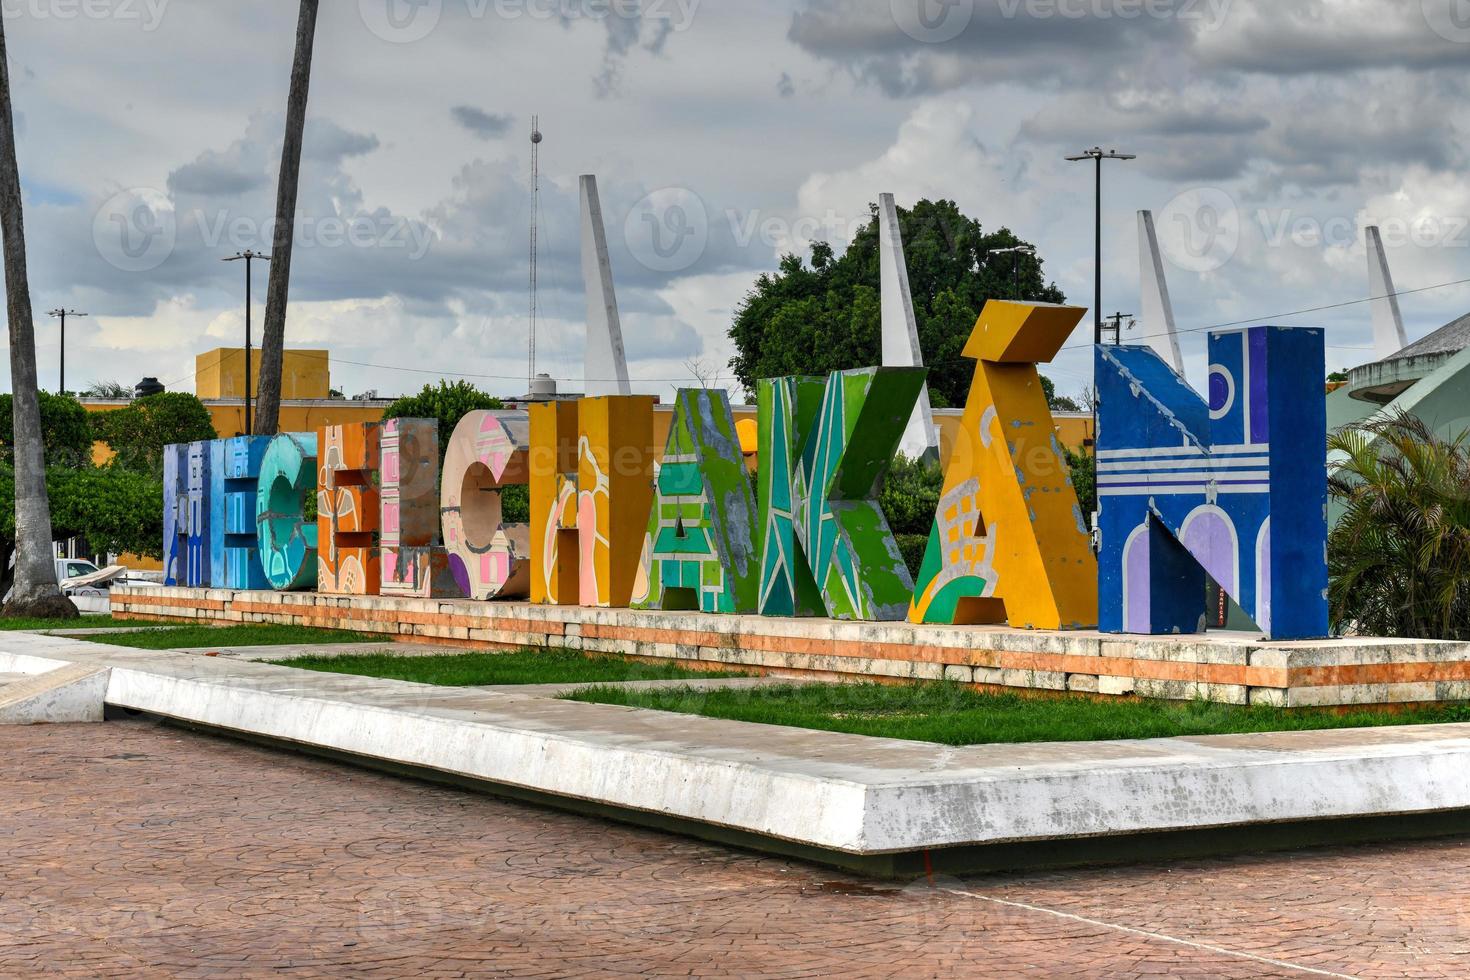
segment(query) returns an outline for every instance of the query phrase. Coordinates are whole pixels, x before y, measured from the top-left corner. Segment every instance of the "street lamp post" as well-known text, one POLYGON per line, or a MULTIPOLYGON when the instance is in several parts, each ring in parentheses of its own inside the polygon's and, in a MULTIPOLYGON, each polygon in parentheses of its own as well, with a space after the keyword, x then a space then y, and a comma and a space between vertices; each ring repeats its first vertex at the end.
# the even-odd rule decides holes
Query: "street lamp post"
POLYGON ((1022 300, 1019 275, 1019 255, 1024 253, 1032 256, 1036 255, 1036 249, 1030 245, 1023 244, 1014 246, 992 250, 989 254, 994 255, 1010 253, 1013 258, 1013 299, 1017 301, 1022 300))
POLYGON ((1103 159, 1128 160, 1136 159, 1136 155, 1119 153, 1115 150, 1104 151, 1096 146, 1079 154, 1066 157, 1068 161, 1094 160, 1095 164, 1095 299, 1094 306, 1095 320, 1094 343, 1101 344, 1103 317, 1101 313, 1102 305, 1102 268, 1101 245, 1102 232, 1101 215, 1102 165, 1103 159))
POLYGON ((64 395, 66 391, 64 380, 65 370, 65 327, 67 317, 79 318, 88 316, 88 314, 63 308, 59 308, 48 312, 48 315, 60 319, 60 354, 58 394, 64 395))
POLYGON ((246 272, 245 281, 245 290, 244 407, 244 435, 252 435, 251 402, 251 356, 252 334, 252 280, 251 269, 253 260, 270 261, 270 256, 247 249, 221 261, 230 262, 244 260, 246 272))

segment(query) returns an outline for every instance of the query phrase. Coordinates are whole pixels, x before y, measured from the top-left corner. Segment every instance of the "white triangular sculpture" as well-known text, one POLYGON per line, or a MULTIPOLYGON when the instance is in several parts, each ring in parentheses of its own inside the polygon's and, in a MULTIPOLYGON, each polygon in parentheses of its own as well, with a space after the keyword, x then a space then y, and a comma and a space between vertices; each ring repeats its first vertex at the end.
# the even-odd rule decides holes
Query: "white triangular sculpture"
POLYGON ((1184 375, 1184 367, 1159 245, 1151 211, 1143 210, 1138 212, 1138 230, 1140 265, 1140 312, 1138 322, 1141 332, 1139 339, 1149 346, 1180 375, 1184 375))
POLYGON ((1407 346, 1408 342, 1378 226, 1368 226, 1365 231, 1375 359, 1381 360, 1389 358, 1407 346))
MULTIPOLYGON (((886 367, 922 367, 923 363, 894 196, 890 194, 880 194, 878 215, 880 262, 882 365, 886 367)), ((939 444, 928 391, 925 386, 909 421, 899 448, 909 458, 938 458, 939 444)))
POLYGON ((581 257, 587 308, 584 389, 588 396, 631 394, 626 358, 601 206, 595 176, 583 174, 580 178, 581 212, 581 257))

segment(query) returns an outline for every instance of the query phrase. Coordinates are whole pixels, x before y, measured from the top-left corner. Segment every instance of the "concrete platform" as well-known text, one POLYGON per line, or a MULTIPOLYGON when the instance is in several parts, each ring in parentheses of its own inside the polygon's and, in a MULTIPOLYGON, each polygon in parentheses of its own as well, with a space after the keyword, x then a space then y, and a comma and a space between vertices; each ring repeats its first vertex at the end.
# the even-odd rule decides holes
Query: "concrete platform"
POLYGON ((182 622, 272 623, 353 629, 409 641, 476 649, 558 647, 681 663, 695 668, 751 670, 780 676, 873 679, 952 680, 985 688, 1087 693, 1279 706, 1394 705, 1470 700, 1470 643, 1366 638, 1271 643, 1251 634, 1220 632, 1180 637, 1121 636, 1088 631, 1040 631, 993 627, 885 624, 505 603, 169 588, 112 590, 116 617, 182 622))
POLYGON ((11 672, 0 673, 0 725, 17 725, 101 722, 104 718, 104 697, 108 680, 108 668, 82 663, 41 663, 16 661, 11 672))
POLYGON ((204 727, 436 778, 597 808, 625 819, 739 833, 770 847, 853 859, 1029 841, 1054 841, 1220 827, 1246 828, 1293 822, 1446 813, 1470 809, 1470 724, 1123 741, 951 747, 548 699, 535 690, 442 688, 171 652, 137 651, 37 635, 0 636, 0 673, 72 667, 106 670, 106 704, 204 727))

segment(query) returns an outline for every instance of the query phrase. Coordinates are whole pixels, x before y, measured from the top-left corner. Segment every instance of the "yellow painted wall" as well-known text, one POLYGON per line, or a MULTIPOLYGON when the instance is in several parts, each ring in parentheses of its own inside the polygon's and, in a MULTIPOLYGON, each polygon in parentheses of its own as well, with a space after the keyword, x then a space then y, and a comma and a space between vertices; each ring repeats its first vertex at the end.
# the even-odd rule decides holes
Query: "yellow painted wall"
MULTIPOLYGON (((206 401, 214 399, 244 399, 244 348, 218 348, 196 356, 195 388, 197 396, 206 401)), ((325 399, 330 397, 330 377, 329 352, 325 350, 289 349, 283 352, 281 394, 282 400, 325 399)), ((258 391, 260 352, 254 349, 251 359, 251 392, 253 397, 258 391)))

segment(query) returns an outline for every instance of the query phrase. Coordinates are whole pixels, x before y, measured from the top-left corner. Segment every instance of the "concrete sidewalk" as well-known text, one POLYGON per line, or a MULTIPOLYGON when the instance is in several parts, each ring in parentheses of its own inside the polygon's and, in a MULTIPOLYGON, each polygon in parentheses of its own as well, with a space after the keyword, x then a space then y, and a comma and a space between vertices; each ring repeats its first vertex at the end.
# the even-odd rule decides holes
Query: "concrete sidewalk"
POLYGON ((43 636, 13 635, 0 642, 0 672, 29 672, 69 663, 110 668, 106 704, 409 770, 615 808, 619 812, 727 829, 834 853, 865 856, 1007 842, 1056 840, 1333 818, 1388 816, 1470 808, 1470 725, 1445 725, 1119 741, 956 747, 763 725, 623 707, 553 700, 533 690, 445 688, 173 652, 137 651, 43 636))

